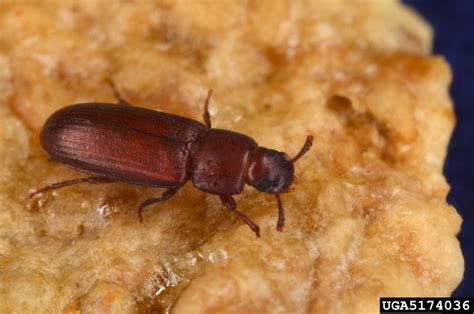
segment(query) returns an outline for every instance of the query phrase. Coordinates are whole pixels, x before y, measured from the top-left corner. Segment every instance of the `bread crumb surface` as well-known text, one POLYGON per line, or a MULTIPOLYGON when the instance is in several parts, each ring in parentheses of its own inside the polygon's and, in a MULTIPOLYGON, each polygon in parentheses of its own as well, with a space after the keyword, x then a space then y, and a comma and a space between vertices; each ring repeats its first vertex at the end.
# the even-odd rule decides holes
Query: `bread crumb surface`
POLYGON ((0 4, 0 148, 0 312, 74 312, 275 313, 377 313, 379 296, 448 296, 462 279, 464 264, 457 237, 462 219, 445 201, 449 187, 441 173, 447 145, 455 120, 447 88, 451 80, 449 67, 441 57, 430 56, 431 30, 424 21, 396 1, 231 1, 5 1, 0 4), (40 129, 47 117, 59 108, 75 102, 116 102, 107 80, 113 80, 121 94, 133 104, 201 120, 203 100, 210 86, 215 92, 210 105, 214 127, 228 129, 252 136, 259 144, 295 155, 309 133, 315 137, 313 148, 295 165, 298 183, 293 192, 282 196, 287 218, 284 233, 275 231, 277 210, 274 198, 247 187, 236 199, 239 208, 262 227, 262 239, 256 239, 254 234, 223 207, 216 196, 203 194, 188 183, 171 200, 144 211, 145 226, 139 225, 135 211, 140 202, 163 191, 120 183, 68 187, 26 202, 27 193, 54 182, 79 177, 83 174, 49 160, 38 141, 40 129))

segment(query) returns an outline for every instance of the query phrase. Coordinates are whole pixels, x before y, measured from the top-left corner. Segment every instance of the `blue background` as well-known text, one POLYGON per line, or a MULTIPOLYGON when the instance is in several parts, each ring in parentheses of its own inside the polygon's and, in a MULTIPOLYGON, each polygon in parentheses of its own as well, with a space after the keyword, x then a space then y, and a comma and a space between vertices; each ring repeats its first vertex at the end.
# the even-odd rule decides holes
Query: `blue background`
POLYGON ((456 207, 464 220, 459 238, 465 259, 465 272, 463 281, 455 292, 453 296, 474 296, 474 214, 473 210, 474 196, 474 69, 474 0, 405 0, 404 2, 413 8, 428 20, 435 30, 434 47, 434 53, 443 55, 451 65, 454 79, 451 88, 451 95, 454 101, 457 123, 449 148, 445 169, 445 174, 451 186, 451 190, 448 196, 448 202, 456 207))

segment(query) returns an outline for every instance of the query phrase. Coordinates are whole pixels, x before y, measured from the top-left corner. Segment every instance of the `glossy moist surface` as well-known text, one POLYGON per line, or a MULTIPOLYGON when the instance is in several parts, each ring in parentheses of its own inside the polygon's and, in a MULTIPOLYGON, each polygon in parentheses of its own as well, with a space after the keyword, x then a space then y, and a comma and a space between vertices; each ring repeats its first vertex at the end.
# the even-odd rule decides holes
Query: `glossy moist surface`
POLYGON ((442 174, 445 151, 455 121, 447 90, 451 72, 442 57, 430 55, 431 30, 421 19, 396 1, 205 1, 3 1, 0 5, 0 312, 113 312, 236 313, 249 312, 288 313, 378 313, 378 297, 393 295, 449 295, 461 280, 464 264, 456 236, 462 222, 457 212, 444 201, 449 188, 442 174), (246 187, 236 198, 239 208, 261 226, 261 240, 222 206, 216 196, 201 193, 188 182, 170 201, 144 211, 145 226, 138 225, 135 208, 146 198, 159 195, 163 190, 117 183, 70 187, 26 202, 28 192, 50 183, 83 175, 49 159, 39 143, 40 128, 52 113, 70 103, 115 101, 107 80, 112 79, 124 97, 137 105, 201 120, 203 101, 210 86, 215 91, 210 106, 214 127, 228 129, 250 135, 261 145, 295 155, 309 133, 315 137, 312 150, 294 166, 298 182, 293 192, 282 196, 287 218, 283 233, 275 231, 277 208, 273 197, 246 187))
POLYGON ((197 151, 199 142, 205 135, 207 131, 203 124, 186 118, 132 106, 105 104, 89 104, 71 105, 56 112, 46 121, 41 134, 41 144, 52 159, 79 170, 109 177, 130 183, 155 186, 165 188, 181 186, 187 179, 192 165, 192 158, 193 152, 197 151))

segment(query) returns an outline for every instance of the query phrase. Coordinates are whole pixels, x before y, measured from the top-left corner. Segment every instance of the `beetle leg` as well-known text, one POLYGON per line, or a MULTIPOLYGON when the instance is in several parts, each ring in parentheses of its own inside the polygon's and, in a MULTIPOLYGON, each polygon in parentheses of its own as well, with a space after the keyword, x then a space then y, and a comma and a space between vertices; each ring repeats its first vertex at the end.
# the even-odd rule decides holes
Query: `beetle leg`
POLYGON ((234 199, 231 195, 220 195, 220 198, 224 205, 235 214, 237 215, 237 217, 247 224, 251 229, 258 236, 256 237, 260 237, 260 227, 244 214, 237 210, 236 203, 234 199))
POLYGON ((101 177, 88 177, 84 178, 74 179, 55 183, 52 184, 35 191, 29 194, 28 198, 30 198, 30 199, 39 194, 50 191, 50 190, 54 190, 73 185, 81 183, 110 183, 116 181, 114 180, 109 178, 101 177))
POLYGON ((108 79, 108 83, 111 85, 114 95, 117 100, 118 104, 120 105, 133 106, 125 100, 121 95, 116 87, 115 83, 110 79, 108 79))
POLYGON ((208 109, 209 102, 212 94, 212 90, 210 89, 208 92, 204 105, 204 109, 203 118, 205 122, 206 126, 208 130, 211 129, 211 120, 210 115, 208 109))
POLYGON ((173 196, 179 189, 181 187, 176 187, 178 188, 171 188, 166 190, 160 197, 156 198, 151 198, 146 200, 139 206, 138 211, 138 216, 140 224, 143 224, 143 220, 142 213, 144 209, 146 207, 159 202, 167 200, 173 196))
POLYGON ((283 205, 279 194, 274 194, 277 201, 278 207, 278 219, 277 223, 276 230, 280 232, 284 230, 283 229, 285 221, 285 217, 283 205))

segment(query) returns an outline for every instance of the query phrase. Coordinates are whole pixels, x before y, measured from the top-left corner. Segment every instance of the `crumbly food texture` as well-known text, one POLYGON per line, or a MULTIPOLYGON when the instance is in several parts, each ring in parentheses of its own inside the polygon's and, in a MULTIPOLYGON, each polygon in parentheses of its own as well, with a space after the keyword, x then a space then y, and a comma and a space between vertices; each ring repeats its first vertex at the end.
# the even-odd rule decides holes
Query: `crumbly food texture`
POLYGON ((448 296, 463 278, 463 259, 456 236, 462 220, 454 208, 445 203, 449 187, 442 173, 446 149, 455 120, 448 92, 451 71, 442 57, 430 55, 431 32, 427 24, 408 8, 393 0, 344 1, 340 0, 260 1, 97 1, 4 1, 0 2, 0 258, 0 312, 75 312, 272 313, 377 313, 379 296, 448 296), (59 107, 78 102, 116 102, 107 80, 113 80, 121 94, 133 104, 201 120, 203 100, 210 86, 215 91, 210 106, 214 126, 251 135, 259 144, 295 155, 308 133, 314 135, 314 148, 295 165, 298 182, 293 192, 282 196, 287 218, 283 233, 275 231, 277 213, 274 198, 247 187, 236 199, 239 208, 262 227, 262 239, 256 239, 253 233, 222 206, 216 196, 203 194, 188 183, 171 200, 144 211, 145 226, 138 224, 136 208, 140 202, 163 191, 120 183, 75 186, 40 196, 32 201, 24 200, 30 191, 54 182, 80 177, 81 173, 49 160, 37 141, 44 120, 59 107))

